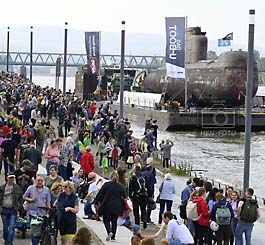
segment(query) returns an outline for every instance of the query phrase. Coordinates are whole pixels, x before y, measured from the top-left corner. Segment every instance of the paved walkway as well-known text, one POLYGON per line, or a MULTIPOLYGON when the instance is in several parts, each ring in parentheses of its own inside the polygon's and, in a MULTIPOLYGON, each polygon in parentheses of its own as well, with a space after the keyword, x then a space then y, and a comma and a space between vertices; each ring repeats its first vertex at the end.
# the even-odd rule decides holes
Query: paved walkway
MULTIPOLYGON (((106 236, 106 232, 103 224, 104 223, 85 219, 82 219, 83 215, 83 205, 84 204, 80 203, 80 210, 78 214, 79 219, 78 223, 78 227, 86 225, 90 229, 93 234, 93 239, 92 244, 109 244, 105 240, 106 236)), ((261 205, 263 216, 261 220, 256 222, 254 228, 252 235, 252 245, 261 245, 265 244, 263 234, 265 230, 264 213, 264 206, 262 203, 261 205)), ((187 178, 185 177, 173 176, 173 179, 176 186, 176 194, 174 200, 172 211, 178 215, 178 206, 180 202, 180 196, 181 192, 185 186, 187 178)), ((111 243, 116 244, 130 244, 130 239, 132 234, 127 228, 123 227, 118 227, 117 234, 117 241, 111 243)), ((16 234, 14 245, 21 245, 21 243, 23 240, 23 245, 27 245, 31 244, 30 239, 30 232, 28 230, 27 235, 25 240, 21 239, 21 234, 16 234)), ((162 173, 160 172, 157 177, 158 182, 155 186, 155 198, 159 193, 158 189, 163 180, 162 173)), ((152 211, 151 218, 157 225, 158 221, 159 205, 156 210, 152 211)), ((46 171, 44 167, 44 160, 43 162, 43 166, 40 166, 38 173, 45 175, 46 171)), ((4 183, 4 178, 2 173, 0 176, 0 185, 4 183)), ((2 222, 0 222, 0 239, 2 239, 2 222)), ((75 163, 75 169, 77 170, 79 169, 79 165, 75 163)), ((147 234, 144 230, 142 234, 147 234)), ((146 230, 150 232, 150 228, 146 230)), ((102 178, 100 175, 98 178, 102 178)))

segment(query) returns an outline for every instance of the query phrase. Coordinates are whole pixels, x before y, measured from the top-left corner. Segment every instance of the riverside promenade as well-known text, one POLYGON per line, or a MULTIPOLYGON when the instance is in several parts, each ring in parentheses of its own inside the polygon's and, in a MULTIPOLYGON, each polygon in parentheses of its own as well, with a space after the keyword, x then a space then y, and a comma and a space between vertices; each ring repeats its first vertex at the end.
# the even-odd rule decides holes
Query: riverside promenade
MULTIPOLYGON (((110 244, 105 240, 106 236, 106 232, 102 220, 100 222, 81 218, 84 216, 83 209, 83 203, 80 202, 80 209, 78 215, 78 227, 87 226, 92 233, 92 244, 110 244)), ((261 245, 265 244, 265 239, 262 237, 265 230, 264 204, 259 203, 263 214, 262 219, 256 222, 252 234, 252 245, 261 245)), ((173 179, 176 186, 176 194, 174 200, 172 211, 178 216, 178 206, 180 203, 180 198, 181 192, 185 186, 186 181, 188 177, 173 176, 173 179)), ((130 239, 132 234, 126 227, 119 226, 117 232, 117 240, 114 242, 110 242, 113 244, 130 244, 130 239)), ((159 204, 156 210, 152 211, 151 219, 155 223, 148 226, 146 230, 142 230, 142 234, 146 235, 150 235, 155 233, 160 227, 156 226, 158 222, 159 204)), ((14 245, 31 245, 30 236, 30 231, 28 229, 26 239, 22 240, 21 237, 21 233, 17 233, 15 238, 14 245)), ((159 192, 159 187, 163 180, 163 174, 161 171, 157 171, 157 182, 158 182, 155 186, 155 198, 159 192)), ((44 158, 42 164, 39 168, 38 174, 46 175, 45 164, 44 158)), ((3 244, 2 235, 2 222, 0 222, 0 244, 3 244)), ((4 184, 4 176, 2 173, 0 176, 0 184, 4 184)), ((92 146, 92 151, 95 156, 96 148, 96 147, 92 146)), ((75 169, 78 170, 80 165, 74 164, 75 169)), ((97 167, 98 159, 95 157, 95 162, 97 167)), ((160 239, 156 239, 156 244, 159 244, 160 239)), ((58 236, 58 244, 60 244, 60 239, 58 236)), ((96 178, 102 178, 99 174, 96 178)), ((96 168, 96 172, 100 173, 99 172, 96 168)), ((129 202, 130 206, 132 204, 129 202)))

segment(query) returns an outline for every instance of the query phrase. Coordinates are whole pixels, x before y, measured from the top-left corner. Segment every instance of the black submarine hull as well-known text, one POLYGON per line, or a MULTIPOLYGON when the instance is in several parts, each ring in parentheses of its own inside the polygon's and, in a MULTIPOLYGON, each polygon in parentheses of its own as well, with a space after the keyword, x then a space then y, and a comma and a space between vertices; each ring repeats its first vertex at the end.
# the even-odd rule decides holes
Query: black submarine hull
MULTIPOLYGON (((226 107, 239 107, 245 103, 246 86, 247 76, 247 52, 241 51, 232 51, 223 53, 215 61, 201 60, 195 63, 189 64, 186 65, 186 79, 176 79, 168 77, 165 80, 166 74, 166 68, 159 68, 148 73, 144 80, 144 90, 147 92, 159 93, 166 92, 172 100, 179 101, 183 106, 185 99, 185 84, 187 81, 187 94, 193 96, 199 106, 203 107, 206 106, 212 106, 216 104, 222 105, 226 107)), ((258 75, 257 64, 255 60, 254 64, 253 81, 253 87, 252 96, 254 97, 258 88, 258 75)))

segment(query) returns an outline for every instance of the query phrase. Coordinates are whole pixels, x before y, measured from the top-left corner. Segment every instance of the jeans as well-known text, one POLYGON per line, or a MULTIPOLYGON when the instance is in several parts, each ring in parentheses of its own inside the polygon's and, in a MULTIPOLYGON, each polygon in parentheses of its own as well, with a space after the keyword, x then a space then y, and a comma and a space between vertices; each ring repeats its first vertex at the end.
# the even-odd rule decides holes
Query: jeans
POLYGON ((116 232, 117 228, 117 222, 118 216, 116 215, 111 214, 107 213, 108 214, 104 213, 103 216, 103 221, 105 228, 107 232, 108 235, 111 231, 113 234, 111 238, 111 239, 115 239, 116 232), (110 224, 111 222, 111 226, 110 224))
POLYGON ((233 245, 234 243, 235 232, 238 222, 238 218, 233 218, 231 221, 231 228, 232 232, 230 238, 230 245, 233 245))
POLYGON ((59 165, 59 174, 64 180, 65 182, 67 179, 67 167, 62 165, 59 165))
POLYGON ((118 144, 120 145, 124 145, 124 138, 125 134, 120 132, 118 132, 118 144))
POLYGON ((239 220, 235 231, 235 245, 243 245, 243 233, 245 233, 246 245, 250 245, 251 243, 251 234, 254 224, 255 223, 251 223, 240 221, 239 220))
POLYGON ((172 200, 168 200, 160 199, 160 205, 159 218, 159 222, 157 223, 161 224, 162 222, 162 216, 164 212, 165 208, 165 204, 167 208, 167 211, 171 211, 173 201, 172 200))
MULTIPOLYGON (((40 237, 38 236, 33 236, 33 234, 31 234, 31 237, 32 245, 38 245, 39 243, 40 237)), ((31 215, 29 217, 31 222, 31 219, 34 217, 31 215)))
POLYGON ((102 151, 100 154, 99 166, 102 166, 102 161, 104 154, 102 151))
POLYGON ((5 241, 5 242, 12 243, 13 243, 15 232, 15 224, 17 215, 14 209, 12 208, 9 209, 3 208, 2 214, 1 214, 3 225, 3 237, 5 241))
POLYGON ((38 149, 42 154, 44 143, 44 139, 42 139, 36 138, 36 149, 38 149))
POLYGON ((189 230, 193 237, 195 234, 194 224, 192 220, 188 219, 187 220, 187 226, 189 230))
POLYGON ((115 170, 118 166, 118 160, 112 160, 113 162, 113 166, 115 170))
POLYGON ((170 245, 189 245, 187 244, 181 243, 180 240, 177 239, 177 240, 170 239, 168 240, 170 245))
POLYGON ((46 166, 47 176, 51 175, 50 174, 50 170, 49 169, 51 165, 54 165, 58 167, 58 164, 56 163, 47 161, 46 166))
POLYGON ((5 177, 9 171, 12 172, 14 172, 14 160, 10 159, 9 160, 8 162, 4 157, 4 167, 5 177))
POLYGON ((233 218, 231 222, 231 226, 234 237, 235 235, 235 233, 238 222, 238 219, 237 218, 233 218))

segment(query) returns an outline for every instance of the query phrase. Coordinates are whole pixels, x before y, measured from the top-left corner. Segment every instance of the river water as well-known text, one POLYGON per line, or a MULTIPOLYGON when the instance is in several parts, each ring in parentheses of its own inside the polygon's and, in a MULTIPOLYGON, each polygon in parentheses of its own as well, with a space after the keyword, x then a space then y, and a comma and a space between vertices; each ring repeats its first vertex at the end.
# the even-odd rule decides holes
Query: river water
MULTIPOLYGON (((190 162, 194 170, 207 170, 207 172, 202 172, 204 176, 214 180, 240 187, 242 187, 243 177, 244 155, 244 133, 240 133, 240 135, 236 137, 222 137, 200 138, 196 132, 167 132, 163 131, 158 133, 158 141, 169 139, 173 141, 174 145, 172 148, 172 163, 178 164, 184 161, 190 162)), ((252 133, 251 142, 251 158, 250 181, 250 186, 254 188, 258 197, 265 197, 262 185, 260 180, 265 179, 264 163, 265 157, 265 132, 260 132, 258 133, 252 133)), ((132 128, 133 128, 135 137, 143 137, 143 126, 133 125, 132 128)))
MULTIPOLYGON (((192 165, 193 169, 197 169, 208 170, 202 174, 209 178, 223 183, 232 184, 242 188, 243 177, 244 155, 244 133, 240 133, 240 135, 227 137, 213 137, 207 138, 198 137, 197 132, 173 132, 159 131, 158 138, 158 143, 162 140, 171 139, 174 143, 172 150, 172 163, 178 164, 183 161, 189 161, 192 165)), ((265 179, 264 162, 265 164, 265 132, 260 132, 258 133, 252 133, 251 142, 251 158, 250 181, 250 186, 255 189, 257 196, 265 197, 265 195, 261 181, 265 179)), ((50 76, 33 76, 33 82, 42 86, 50 86, 54 87, 55 78, 50 76)), ((143 137, 144 121, 139 124, 132 124, 132 128, 134 131, 134 136, 138 138, 143 137)), ((75 84, 75 77, 67 77, 67 90, 71 89, 73 91, 75 84)), ((62 88, 62 77, 60 80, 60 88, 62 88)))

